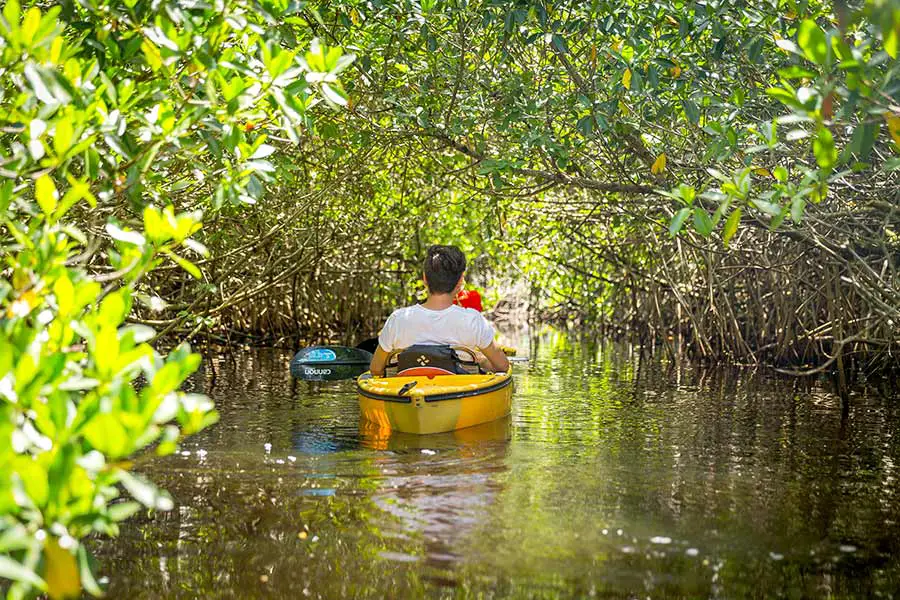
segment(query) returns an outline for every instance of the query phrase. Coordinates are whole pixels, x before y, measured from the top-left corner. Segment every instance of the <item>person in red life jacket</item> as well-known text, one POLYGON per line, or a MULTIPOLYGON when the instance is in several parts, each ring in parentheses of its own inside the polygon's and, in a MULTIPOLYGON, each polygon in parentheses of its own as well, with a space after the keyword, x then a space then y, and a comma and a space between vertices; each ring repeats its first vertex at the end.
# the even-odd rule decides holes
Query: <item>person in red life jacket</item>
POLYGON ((454 304, 458 305, 464 308, 471 308, 483 313, 482 301, 480 293, 474 289, 466 290, 464 289, 459 292, 454 300, 454 304))

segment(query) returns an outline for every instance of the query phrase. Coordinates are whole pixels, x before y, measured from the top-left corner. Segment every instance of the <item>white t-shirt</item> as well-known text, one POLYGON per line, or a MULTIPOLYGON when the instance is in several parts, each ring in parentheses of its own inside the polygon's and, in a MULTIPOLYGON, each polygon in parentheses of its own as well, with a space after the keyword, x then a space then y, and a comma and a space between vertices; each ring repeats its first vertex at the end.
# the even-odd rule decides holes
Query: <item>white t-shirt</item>
POLYGON ((380 347, 386 352, 407 347, 416 344, 449 345, 463 345, 472 347, 485 348, 494 340, 494 328, 477 310, 454 305, 442 310, 430 310, 419 304, 395 310, 387 320, 378 338, 380 347))

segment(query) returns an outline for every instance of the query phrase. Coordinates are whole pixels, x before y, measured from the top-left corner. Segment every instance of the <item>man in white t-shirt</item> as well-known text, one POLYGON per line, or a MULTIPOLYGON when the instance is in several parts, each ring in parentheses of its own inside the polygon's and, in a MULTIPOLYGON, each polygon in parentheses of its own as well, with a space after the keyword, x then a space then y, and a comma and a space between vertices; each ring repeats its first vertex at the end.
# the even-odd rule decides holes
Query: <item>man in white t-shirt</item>
POLYGON ((378 347, 371 362, 370 369, 373 375, 383 376, 388 355, 391 351, 406 348, 415 344, 442 345, 461 345, 480 348, 486 358, 482 365, 498 372, 509 370, 509 363, 504 353, 494 341, 494 328, 477 310, 454 305, 453 301, 463 286, 466 263, 465 255, 455 246, 435 245, 428 248, 423 268, 423 279, 429 292, 428 298, 424 303, 398 309, 391 314, 378 337, 378 347))

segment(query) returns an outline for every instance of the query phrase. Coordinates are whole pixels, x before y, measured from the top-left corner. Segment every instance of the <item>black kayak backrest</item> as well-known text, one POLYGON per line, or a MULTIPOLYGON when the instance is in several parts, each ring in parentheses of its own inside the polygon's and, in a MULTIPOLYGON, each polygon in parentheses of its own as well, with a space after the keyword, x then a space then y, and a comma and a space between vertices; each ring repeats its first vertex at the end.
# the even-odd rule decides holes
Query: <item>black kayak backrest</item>
POLYGON ((467 374, 471 371, 466 370, 464 366, 474 364, 469 361, 463 361, 452 347, 448 345, 438 345, 416 344, 405 348, 397 357, 397 368, 399 372, 409 369, 420 367, 431 367, 445 370, 452 374, 467 374))

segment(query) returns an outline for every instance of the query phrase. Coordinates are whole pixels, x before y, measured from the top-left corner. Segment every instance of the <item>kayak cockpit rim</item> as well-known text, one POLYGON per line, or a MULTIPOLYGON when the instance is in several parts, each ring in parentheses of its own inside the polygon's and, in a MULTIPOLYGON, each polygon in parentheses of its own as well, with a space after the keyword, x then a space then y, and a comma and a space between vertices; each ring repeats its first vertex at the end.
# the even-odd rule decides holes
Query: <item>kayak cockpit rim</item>
MULTIPOLYGON (((431 395, 423 395, 422 398, 428 403, 450 400, 482 395, 502 389, 512 384, 512 378, 502 373, 503 378, 499 381, 488 386, 471 389, 462 390, 431 395)), ((401 396, 394 394, 382 394, 370 391, 362 387, 358 380, 357 389, 359 394, 372 399, 392 402, 411 403, 411 397, 407 395, 401 396)), ((373 377, 369 372, 360 376, 359 380, 372 379, 373 377)), ((446 377, 455 377, 451 375, 446 377)))

